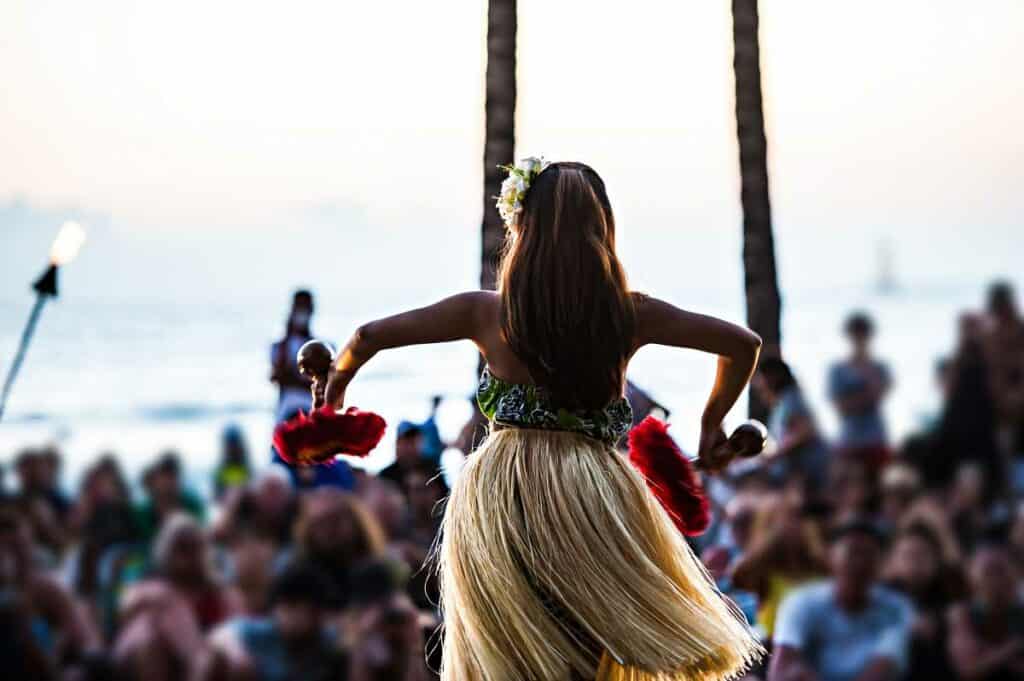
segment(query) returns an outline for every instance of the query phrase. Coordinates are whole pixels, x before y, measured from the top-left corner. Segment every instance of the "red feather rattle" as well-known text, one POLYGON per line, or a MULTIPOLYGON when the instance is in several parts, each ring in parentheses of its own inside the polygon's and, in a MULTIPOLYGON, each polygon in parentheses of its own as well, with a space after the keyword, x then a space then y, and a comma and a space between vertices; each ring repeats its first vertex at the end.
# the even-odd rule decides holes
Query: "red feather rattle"
MULTIPOLYGON (((273 445, 282 459, 290 464, 297 465, 331 464, 339 454, 363 457, 375 448, 383 436, 386 426, 385 420, 376 413, 351 408, 339 413, 329 404, 305 414, 301 412, 296 416, 278 425, 273 433, 273 445)), ((330 367, 334 360, 334 353, 327 344, 317 340, 311 340, 300 348, 297 355, 297 365, 300 373, 314 381, 314 385, 323 389, 330 367)))
MULTIPOLYGON (((684 455, 669 435, 665 423, 649 415, 629 433, 629 459, 644 477, 649 488, 669 514, 679 531, 688 536, 698 535, 705 531, 710 521, 709 504, 691 460, 684 455)), ((736 457, 747 458, 759 455, 766 445, 767 429, 759 421, 751 420, 739 426, 713 456, 714 460, 728 460, 736 457)))

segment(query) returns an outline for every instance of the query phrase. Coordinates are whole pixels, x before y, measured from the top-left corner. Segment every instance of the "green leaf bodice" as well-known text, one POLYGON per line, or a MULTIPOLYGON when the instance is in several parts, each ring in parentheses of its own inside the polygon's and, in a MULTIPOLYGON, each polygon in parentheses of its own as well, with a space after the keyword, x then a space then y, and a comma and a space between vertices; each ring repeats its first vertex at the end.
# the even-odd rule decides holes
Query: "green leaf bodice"
POLYGON ((486 367, 481 375, 477 396, 478 403, 483 414, 494 423, 501 426, 555 430, 575 432, 603 441, 613 446, 629 431, 632 421, 632 409, 624 396, 614 400, 602 409, 568 409, 555 406, 544 388, 533 385, 512 383, 493 376, 486 367))

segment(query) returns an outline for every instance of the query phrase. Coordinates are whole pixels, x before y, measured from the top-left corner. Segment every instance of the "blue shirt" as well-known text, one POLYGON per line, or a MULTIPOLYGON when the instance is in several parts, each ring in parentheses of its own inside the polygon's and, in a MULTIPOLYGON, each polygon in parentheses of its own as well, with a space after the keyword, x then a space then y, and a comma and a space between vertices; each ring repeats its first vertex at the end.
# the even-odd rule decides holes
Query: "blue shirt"
MULTIPOLYGON (((828 450, 825 444, 819 437, 815 437, 789 453, 788 457, 776 461, 771 468, 773 474, 780 479, 786 479, 795 470, 806 476, 813 486, 824 485, 826 475, 828 450)), ((814 423, 814 416, 798 387, 794 385, 783 390, 778 400, 769 413, 767 427, 772 438, 777 442, 784 440, 793 420, 797 418, 805 418, 814 423)))
POLYGON ((874 660, 881 658, 890 660, 902 674, 907 668, 911 624, 913 612, 910 603, 901 596, 882 587, 871 589, 867 606, 858 612, 849 612, 840 608, 834 599, 834 581, 827 580, 795 589, 783 600, 776 620, 773 640, 775 646, 787 646, 797 650, 822 681, 852 681, 874 660))
POLYGON ((338 678, 338 673, 344 669, 343 656, 335 648, 333 631, 327 628, 323 629, 320 649, 305 652, 303 659, 294 659, 272 618, 241 618, 232 621, 228 626, 232 627, 255 664, 260 681, 290 681, 301 678, 307 681, 324 681, 338 678))
MULTIPOLYGON (((879 399, 866 405, 861 409, 852 413, 840 414, 841 424, 838 445, 848 447, 883 445, 888 441, 879 399)), ((828 377, 828 395, 831 400, 836 401, 862 394, 868 387, 868 381, 865 375, 865 369, 849 361, 835 363, 831 368, 828 377)), ((888 368, 880 362, 872 362, 870 370, 878 373, 884 386, 889 384, 891 379, 888 368)))

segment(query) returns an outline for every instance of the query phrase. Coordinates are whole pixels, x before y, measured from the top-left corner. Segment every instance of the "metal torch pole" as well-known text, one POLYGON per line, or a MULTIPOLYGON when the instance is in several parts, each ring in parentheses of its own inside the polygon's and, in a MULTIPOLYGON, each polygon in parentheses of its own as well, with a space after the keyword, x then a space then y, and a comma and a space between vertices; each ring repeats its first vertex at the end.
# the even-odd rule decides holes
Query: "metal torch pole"
POLYGON ((12 387, 25 356, 29 344, 33 335, 41 311, 46 301, 50 296, 40 293, 37 297, 21 337, 17 352, 7 374, 0 398, 0 421, 2 419, 7 400, 12 387))

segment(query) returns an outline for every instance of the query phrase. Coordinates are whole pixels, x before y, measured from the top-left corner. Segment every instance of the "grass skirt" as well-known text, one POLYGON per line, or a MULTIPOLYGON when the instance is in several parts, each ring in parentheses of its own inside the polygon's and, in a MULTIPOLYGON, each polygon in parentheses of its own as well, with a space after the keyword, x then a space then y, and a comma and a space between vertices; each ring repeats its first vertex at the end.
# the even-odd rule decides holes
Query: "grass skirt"
POLYGON ((625 457, 598 441, 575 433, 522 429, 505 429, 492 432, 467 462, 447 504, 438 555, 445 626, 442 681, 566 681, 571 678, 606 681, 708 681, 738 677, 762 652, 735 605, 723 598, 670 519, 625 457))

